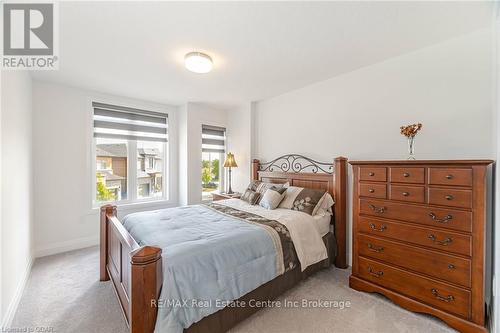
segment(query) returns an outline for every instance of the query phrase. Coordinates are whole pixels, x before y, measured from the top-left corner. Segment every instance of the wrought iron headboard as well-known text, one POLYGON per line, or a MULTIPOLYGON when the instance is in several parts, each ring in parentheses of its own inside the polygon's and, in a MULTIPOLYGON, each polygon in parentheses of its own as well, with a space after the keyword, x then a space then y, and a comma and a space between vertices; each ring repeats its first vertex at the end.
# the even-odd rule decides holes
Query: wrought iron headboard
POLYGON ((287 172, 297 172, 308 171, 314 173, 321 172, 327 174, 334 174, 334 167, 332 162, 326 163, 317 161, 299 154, 288 154, 279 157, 269 162, 259 164, 259 171, 267 171, 272 172, 276 171, 287 172))

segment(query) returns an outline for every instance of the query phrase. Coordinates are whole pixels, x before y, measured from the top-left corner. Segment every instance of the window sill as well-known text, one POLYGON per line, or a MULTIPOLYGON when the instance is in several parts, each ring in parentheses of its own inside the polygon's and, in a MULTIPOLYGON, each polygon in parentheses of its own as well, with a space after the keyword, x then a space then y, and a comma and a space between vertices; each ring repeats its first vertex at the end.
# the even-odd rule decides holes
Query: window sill
MULTIPOLYGON (((149 200, 129 202, 117 203, 102 203, 102 205, 111 204, 116 205, 119 213, 125 211, 123 212, 128 212, 132 211, 149 209, 153 210, 154 209, 167 208, 176 207, 178 204, 170 200, 159 199, 155 200, 149 200)), ((98 213, 101 205, 92 207, 90 214, 98 213)))

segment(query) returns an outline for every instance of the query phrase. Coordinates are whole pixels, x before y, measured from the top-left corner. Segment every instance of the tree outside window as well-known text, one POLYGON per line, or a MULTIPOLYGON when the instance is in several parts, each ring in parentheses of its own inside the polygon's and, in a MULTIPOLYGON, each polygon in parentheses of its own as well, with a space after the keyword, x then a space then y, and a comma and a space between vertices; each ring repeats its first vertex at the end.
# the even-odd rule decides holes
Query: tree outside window
POLYGON ((202 190, 202 195, 203 199, 207 199, 211 198, 210 193, 217 190, 220 190, 220 162, 222 155, 221 153, 203 152, 202 155, 202 168, 201 172, 202 190))

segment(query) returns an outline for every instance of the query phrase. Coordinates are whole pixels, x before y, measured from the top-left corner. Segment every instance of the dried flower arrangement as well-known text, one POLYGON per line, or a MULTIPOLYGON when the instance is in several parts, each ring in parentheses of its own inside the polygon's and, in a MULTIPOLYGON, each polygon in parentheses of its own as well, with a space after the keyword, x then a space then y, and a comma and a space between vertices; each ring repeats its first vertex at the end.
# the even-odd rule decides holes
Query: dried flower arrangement
POLYGON ((401 133, 403 135, 407 137, 408 138, 415 136, 421 129, 423 124, 419 123, 418 124, 414 124, 400 127, 401 133))
POLYGON ((417 133, 421 130, 422 126, 421 122, 416 124, 413 124, 405 126, 401 126, 400 129, 401 134, 408 138, 408 153, 409 155, 407 159, 410 160, 415 160, 414 147, 414 139, 417 133))

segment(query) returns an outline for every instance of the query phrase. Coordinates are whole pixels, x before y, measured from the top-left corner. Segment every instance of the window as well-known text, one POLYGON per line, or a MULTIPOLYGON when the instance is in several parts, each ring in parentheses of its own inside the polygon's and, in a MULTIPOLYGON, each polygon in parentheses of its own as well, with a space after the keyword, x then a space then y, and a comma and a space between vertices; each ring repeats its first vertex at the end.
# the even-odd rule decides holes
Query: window
POLYGON ((201 172, 202 188, 202 199, 207 200, 211 198, 211 192, 216 191, 222 191, 224 187, 223 178, 222 165, 224 160, 225 146, 225 128, 206 125, 202 125, 202 168, 201 172))
POLYGON ((127 140, 96 138, 95 141, 96 163, 96 180, 97 184, 96 189, 96 201, 101 202, 114 201, 118 201, 127 199, 127 175, 128 155, 127 140))
POLYGON ((164 149, 164 144, 160 142, 138 141, 137 146, 138 165, 137 174, 138 198, 159 197, 163 197, 163 171, 164 149))
POLYGON ((133 202, 137 200, 166 198, 165 174, 167 169, 166 156, 168 134, 167 115, 162 113, 100 103, 93 102, 95 169, 96 186, 95 190, 94 203, 99 204, 106 202, 133 202))

